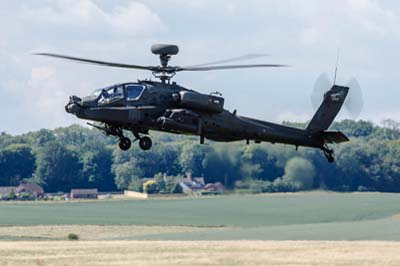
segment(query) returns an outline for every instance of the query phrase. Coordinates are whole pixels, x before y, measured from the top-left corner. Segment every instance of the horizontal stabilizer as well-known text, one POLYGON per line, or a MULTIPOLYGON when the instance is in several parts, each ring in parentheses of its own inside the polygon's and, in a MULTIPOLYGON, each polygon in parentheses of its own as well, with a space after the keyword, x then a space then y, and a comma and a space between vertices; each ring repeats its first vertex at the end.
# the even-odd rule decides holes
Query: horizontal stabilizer
POLYGON ((325 143, 338 143, 345 142, 349 141, 348 137, 341 132, 339 131, 324 131, 322 134, 322 138, 323 138, 325 143))

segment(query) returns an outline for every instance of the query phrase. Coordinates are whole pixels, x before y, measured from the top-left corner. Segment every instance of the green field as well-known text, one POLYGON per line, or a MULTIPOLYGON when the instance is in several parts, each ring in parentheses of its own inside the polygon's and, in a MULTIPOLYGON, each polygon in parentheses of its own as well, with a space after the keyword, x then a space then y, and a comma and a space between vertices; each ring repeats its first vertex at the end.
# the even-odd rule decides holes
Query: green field
POLYGON ((0 240, 42 240, 62 239, 69 231, 84 234, 92 230, 97 233, 85 235, 92 240, 217 240, 385 240, 400 240, 400 218, 396 215, 400 214, 400 195, 377 193, 335 193, 313 192, 309 193, 263 195, 236 195, 215 197, 141 200, 112 200, 81 202, 9 202, 0 204, 0 240), (52 228, 54 234, 45 236, 39 234, 38 228, 52 228), (26 227, 33 228, 30 234, 26 227))

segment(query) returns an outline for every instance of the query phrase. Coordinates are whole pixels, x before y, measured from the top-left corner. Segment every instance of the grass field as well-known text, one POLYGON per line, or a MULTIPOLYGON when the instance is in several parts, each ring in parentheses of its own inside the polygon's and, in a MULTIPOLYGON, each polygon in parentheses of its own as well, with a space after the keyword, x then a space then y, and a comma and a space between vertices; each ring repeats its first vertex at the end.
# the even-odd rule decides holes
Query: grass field
MULTIPOLYGON (((120 236, 112 239, 129 240, 231 240, 235 239, 270 240, 400 240, 400 219, 396 215, 400 214, 400 195, 394 194, 368 193, 342 194, 336 193, 313 192, 309 193, 266 195, 231 196, 179 199, 131 200, 76 202, 16 202, 0 204, 0 239, 7 240, 28 240, 33 238, 47 240, 52 240, 39 234, 31 235, 28 226, 50 226, 55 233, 58 225, 69 225, 71 231, 81 231, 77 225, 91 225, 84 230, 89 230, 95 225, 101 225, 101 229, 95 235, 102 239, 108 239, 109 232, 103 237, 101 232, 111 231, 120 236), (23 234, 10 234, 19 228, 15 226, 25 226, 26 239, 23 234), (124 234, 119 234, 117 230, 122 230, 124 234)), ((34 227, 33 232, 38 232, 34 227)))
POLYGON ((400 265, 400 195, 377 193, 355 193, 349 194, 318 192, 306 193, 263 195, 238 195, 197 198, 135 200, 116 200, 68 202, 4 202, 0 204, 0 265, 47 265, 131 265, 134 259, 136 265, 254 265, 266 264, 301 265, 368 265, 400 265), (69 233, 79 234, 79 241, 66 241, 69 233))

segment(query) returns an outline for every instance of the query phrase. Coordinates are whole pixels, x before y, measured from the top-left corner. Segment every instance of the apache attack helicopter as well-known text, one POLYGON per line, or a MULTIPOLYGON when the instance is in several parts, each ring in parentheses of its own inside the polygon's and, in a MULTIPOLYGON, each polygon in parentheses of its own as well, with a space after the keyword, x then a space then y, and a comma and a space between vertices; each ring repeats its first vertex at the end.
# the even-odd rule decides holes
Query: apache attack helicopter
POLYGON ((334 85, 323 95, 322 102, 317 111, 305 129, 301 129, 272 123, 237 115, 236 111, 230 112, 224 109, 224 99, 220 93, 203 94, 171 82, 171 78, 178 72, 185 71, 206 71, 228 69, 270 67, 282 67, 286 65, 272 64, 228 65, 214 65, 216 64, 247 59, 257 55, 251 55, 199 65, 184 67, 167 65, 172 55, 177 55, 179 50, 177 45, 156 44, 151 47, 152 53, 159 56, 161 62, 161 66, 144 66, 101 61, 49 53, 37 53, 41 55, 112 67, 146 70, 152 71, 153 76, 161 81, 142 80, 114 85, 94 91, 91 95, 83 98, 71 96, 65 108, 66 112, 73 114, 79 118, 99 122, 100 124, 88 124, 97 128, 112 136, 119 138, 119 147, 123 150, 128 150, 131 146, 131 140, 124 135, 124 130, 132 132, 134 141, 138 140, 140 148, 144 150, 150 149, 152 145, 151 139, 146 135, 152 130, 181 134, 198 135, 202 145, 205 139, 227 142, 245 140, 248 145, 251 140, 257 143, 265 142, 290 144, 296 147, 303 146, 321 149, 329 162, 334 162, 333 150, 327 144, 350 141, 341 131, 328 131, 329 127, 340 110, 349 91, 349 87, 334 85))

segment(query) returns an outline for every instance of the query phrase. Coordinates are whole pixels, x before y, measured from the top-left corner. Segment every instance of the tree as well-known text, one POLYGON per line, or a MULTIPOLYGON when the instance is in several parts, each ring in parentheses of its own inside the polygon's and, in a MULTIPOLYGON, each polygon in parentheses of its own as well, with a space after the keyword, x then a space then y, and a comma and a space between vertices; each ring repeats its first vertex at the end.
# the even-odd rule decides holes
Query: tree
POLYGON ((348 191, 357 191, 359 186, 370 187, 374 186, 373 181, 370 177, 369 171, 373 169, 378 164, 376 163, 378 149, 372 143, 368 143, 363 140, 359 139, 357 140, 353 140, 349 143, 345 143, 339 146, 336 151, 336 165, 339 171, 335 174, 335 178, 332 180, 334 183, 332 188, 336 190, 348 191))
MULTIPOLYGON (((292 184, 298 184, 303 189, 318 188, 342 191, 371 190, 390 192, 400 192, 400 124, 392 120, 383 121, 382 126, 366 121, 343 120, 332 125, 332 129, 338 129, 351 137, 351 141, 334 147, 336 160, 335 164, 329 164, 319 149, 300 148, 298 152, 291 146, 264 144, 244 145, 240 143, 200 145, 197 138, 152 132, 152 137, 157 144, 150 151, 143 151, 135 147, 125 153, 116 147, 114 138, 106 138, 98 131, 75 125, 69 127, 52 130, 45 129, 16 136, 0 132, 0 185, 17 185, 22 179, 44 184, 47 191, 67 190, 72 187, 96 187, 102 190, 127 189, 141 190, 143 177, 153 177, 158 173, 165 173, 167 177, 159 176, 162 192, 169 192, 176 187, 176 176, 189 171, 196 175, 204 175, 206 182, 221 182, 233 187, 236 180, 239 187, 265 192, 292 191, 299 189, 292 184), (309 164, 315 171, 315 175, 302 175, 309 164), (300 162, 296 157, 301 157, 309 163, 300 162)), ((300 126, 305 127, 301 124, 290 124, 300 126)))
POLYGON ((333 123, 332 127, 333 129, 342 131, 344 134, 350 137, 367 137, 374 133, 376 129, 373 123, 368 121, 364 121, 362 120, 356 121, 347 119, 340 122, 337 122, 333 123))
POLYGON ((282 169, 278 166, 277 159, 273 154, 264 148, 264 149, 259 146, 251 145, 246 145, 243 149, 242 160, 243 160, 241 169, 244 177, 248 177, 272 181, 279 176, 281 176, 283 173, 282 169))
POLYGON ((59 128, 55 130, 56 136, 57 141, 62 144, 65 145, 69 145, 78 147, 84 144, 89 140, 89 136, 92 134, 92 130, 83 127, 79 125, 71 125, 71 126, 63 128, 59 128))
POLYGON ((0 151, 0 185, 5 186, 13 186, 17 185, 24 179, 30 178, 34 172, 35 166, 35 157, 32 152, 31 148, 25 144, 13 144, 0 151))
POLYGON ((38 149, 37 154, 37 167, 32 181, 43 184, 46 191, 54 192, 61 191, 69 191, 71 188, 85 186, 82 177, 82 165, 77 155, 76 151, 70 150, 66 148, 56 141, 52 141, 47 143, 41 148, 38 149))
POLYGON ((375 139, 392 140, 396 140, 400 138, 400 123, 396 121, 389 119, 387 119, 382 121, 382 127, 377 128, 376 132, 373 135, 375 139))
POLYGON ((82 172, 83 177, 85 181, 89 187, 95 187, 103 191, 110 191, 115 190, 116 186, 115 185, 114 176, 111 171, 112 157, 112 153, 110 149, 103 145, 99 145, 93 141, 86 141, 79 150, 79 156, 83 167, 82 172))
POLYGON ((54 133, 52 131, 48 129, 40 129, 39 131, 29 134, 28 134, 27 138, 29 139, 32 146, 36 147, 40 147, 44 145, 49 142, 56 141, 54 133))
POLYGON ((180 156, 179 157, 179 161, 181 168, 184 173, 191 172, 195 176, 199 176, 204 174, 203 161, 207 152, 210 152, 212 148, 210 146, 198 144, 199 143, 188 142, 183 145, 180 156))
POLYGON ((132 180, 137 179, 143 175, 143 171, 140 168, 136 167, 135 163, 130 161, 120 164, 115 164, 114 162, 112 170, 115 175, 115 183, 118 189, 128 189, 132 182, 132 180))
POLYGON ((143 192, 143 185, 141 179, 140 179, 136 176, 132 176, 128 186, 128 189, 133 191, 142 192, 143 192))
POLYGON ((289 182, 293 184, 300 190, 308 190, 313 188, 314 179, 315 171, 314 167, 311 162, 306 159, 298 157, 294 157, 288 161, 285 167, 285 174, 282 180, 289 182))
POLYGON ((157 167, 159 172, 166 173, 169 175, 175 176, 180 174, 181 173, 182 173, 181 165, 179 164, 180 146, 173 143, 162 143, 162 144, 156 147, 154 147, 154 151, 158 156, 157 160, 158 167, 157 167))
POLYGON ((141 178, 146 177, 151 177, 160 171, 158 162, 161 161, 160 154, 154 151, 145 151, 132 149, 128 151, 122 151, 117 148, 113 151, 113 156, 112 171, 115 176, 115 182, 118 189, 127 189, 133 177, 141 178))
POLYGON ((207 183, 211 183, 220 182, 224 184, 229 186, 233 186, 234 182, 241 177, 239 168, 240 166, 239 160, 237 159, 240 155, 239 151, 231 151, 234 158, 236 159, 232 159, 230 155, 228 154, 230 150, 224 149, 213 149, 205 154, 202 164, 204 171, 204 176, 207 183))

